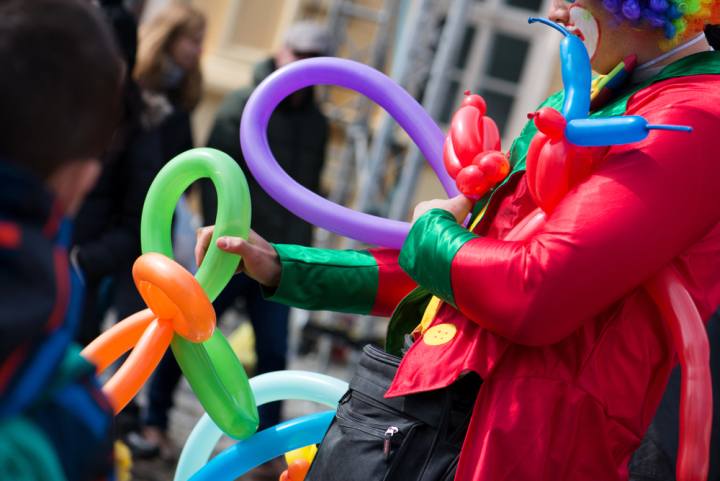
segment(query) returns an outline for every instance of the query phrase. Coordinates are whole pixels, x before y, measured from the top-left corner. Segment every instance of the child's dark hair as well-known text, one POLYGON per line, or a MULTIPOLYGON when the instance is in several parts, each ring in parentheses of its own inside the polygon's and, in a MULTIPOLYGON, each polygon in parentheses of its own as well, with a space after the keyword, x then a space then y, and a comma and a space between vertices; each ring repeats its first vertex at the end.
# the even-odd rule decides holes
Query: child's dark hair
POLYGON ((123 68, 113 36, 98 10, 90 2, 81 0, 3 0, 0 4, 0 113, 0 160, 18 165, 42 178, 48 177, 64 162, 98 157, 105 149, 115 129, 119 113, 123 68))

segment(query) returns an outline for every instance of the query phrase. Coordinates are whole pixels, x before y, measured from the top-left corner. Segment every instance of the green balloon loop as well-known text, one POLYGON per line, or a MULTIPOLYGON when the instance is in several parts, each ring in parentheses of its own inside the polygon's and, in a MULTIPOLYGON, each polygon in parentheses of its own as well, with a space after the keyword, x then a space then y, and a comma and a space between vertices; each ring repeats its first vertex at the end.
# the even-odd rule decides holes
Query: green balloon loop
POLYGON ((217 192, 218 202, 218 209, 213 237, 206 256, 195 276, 212 302, 219 295, 235 272, 240 260, 240 256, 221 251, 214 245, 218 237, 226 235, 247 238, 249 232, 251 212, 249 192, 246 179, 236 162, 226 154, 218 150, 207 148, 196 148, 183 153, 174 158, 158 173, 149 190, 144 204, 141 223, 141 241, 143 253, 157 252, 172 258, 171 224, 175 207, 183 192, 194 182, 202 178, 209 178, 213 183, 217 192))
MULTIPOLYGON (((144 204, 141 222, 141 243, 143 253, 156 252, 173 259, 171 227, 175 207, 183 192, 194 182, 202 178, 210 178, 217 192, 218 206, 214 233, 206 256, 195 277, 212 302, 227 284, 239 265, 240 257, 220 250, 215 245, 219 236, 236 236, 247 238, 249 233, 251 212, 249 191, 246 179, 236 162, 222 151, 206 148, 196 148, 176 156, 158 173, 149 190, 144 204)), ((247 438, 256 431, 259 419, 255 402, 245 370, 220 330, 216 329, 210 339, 201 343, 193 343, 175 334, 171 344, 175 356, 190 385, 210 417, 226 434, 237 439, 247 438)))

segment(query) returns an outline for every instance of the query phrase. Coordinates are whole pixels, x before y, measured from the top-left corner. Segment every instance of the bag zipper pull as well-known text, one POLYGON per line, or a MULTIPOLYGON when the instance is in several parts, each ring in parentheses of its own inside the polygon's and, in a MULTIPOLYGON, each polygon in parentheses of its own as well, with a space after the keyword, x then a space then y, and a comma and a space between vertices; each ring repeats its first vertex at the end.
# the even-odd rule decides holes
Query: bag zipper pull
POLYGON ((400 431, 396 426, 391 426, 387 428, 384 434, 384 438, 383 451, 385 460, 389 459, 391 448, 391 440, 394 435, 400 431))

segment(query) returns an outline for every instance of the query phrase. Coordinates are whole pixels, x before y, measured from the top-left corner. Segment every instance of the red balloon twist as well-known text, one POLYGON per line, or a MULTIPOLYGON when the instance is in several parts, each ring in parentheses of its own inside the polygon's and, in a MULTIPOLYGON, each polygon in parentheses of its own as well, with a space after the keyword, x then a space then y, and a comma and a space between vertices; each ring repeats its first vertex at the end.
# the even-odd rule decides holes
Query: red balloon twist
POLYGON ((451 122, 450 130, 445 141, 443 153, 444 164, 450 176, 456 180, 457 187, 463 195, 473 199, 479 199, 495 185, 501 181, 508 175, 510 168, 507 156, 500 151, 501 146, 499 131, 494 121, 486 116, 486 103, 480 95, 472 95, 466 90, 462 106, 454 115, 451 122))

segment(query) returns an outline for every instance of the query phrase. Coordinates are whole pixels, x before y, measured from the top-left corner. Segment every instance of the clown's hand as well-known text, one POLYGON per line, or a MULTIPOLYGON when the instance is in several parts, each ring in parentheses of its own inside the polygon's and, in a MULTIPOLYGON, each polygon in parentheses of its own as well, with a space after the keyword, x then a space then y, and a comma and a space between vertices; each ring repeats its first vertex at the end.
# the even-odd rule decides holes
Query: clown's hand
MULTIPOLYGON (((268 287, 277 287, 280 281, 281 267, 277 253, 270 243, 251 230, 247 240, 239 237, 224 236, 217 239, 217 247, 224 251, 242 256, 241 262, 238 268, 238 272, 243 272, 261 284, 268 287)), ((198 228, 195 250, 195 255, 198 266, 202 263, 212 238, 214 226, 198 228)))
POLYGON ((414 223, 417 219, 430 210, 435 209, 442 209, 452 213, 457 222, 460 223, 467 217, 472 207, 472 201, 463 195, 459 195, 450 199, 436 199, 422 202, 417 205, 414 210, 412 222, 414 223))

